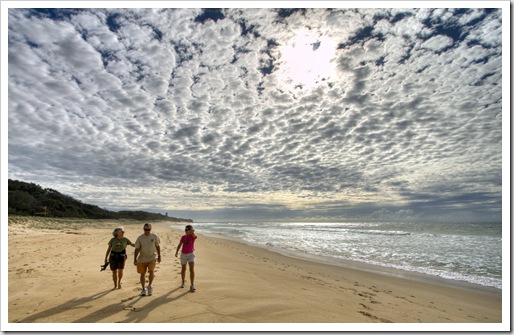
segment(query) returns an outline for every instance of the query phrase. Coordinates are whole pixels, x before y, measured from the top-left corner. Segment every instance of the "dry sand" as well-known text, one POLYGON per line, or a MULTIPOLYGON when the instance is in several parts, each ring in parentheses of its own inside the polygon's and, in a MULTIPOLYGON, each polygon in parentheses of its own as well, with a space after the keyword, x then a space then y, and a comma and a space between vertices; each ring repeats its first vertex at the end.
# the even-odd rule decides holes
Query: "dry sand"
MULTIPOLYGON (((196 245, 196 293, 180 288, 180 264, 174 253, 182 232, 169 227, 169 223, 154 223, 154 232, 161 238, 162 262, 157 265, 153 296, 140 297, 139 277, 132 263, 134 248, 128 247, 129 258, 126 264, 122 289, 112 291, 111 271, 100 271, 112 230, 119 225, 125 226, 125 236, 134 241, 143 231, 141 222, 60 220, 12 217, 9 221, 8 234, 8 326, 4 325, 1 330, 9 330, 19 324, 46 323, 195 323, 331 323, 382 324, 382 329, 387 329, 386 323, 410 323, 410 330, 428 330, 412 323, 472 323, 471 329, 492 329, 502 322, 502 298, 500 293, 450 286, 407 279, 287 257, 271 251, 227 240, 199 235, 196 245)), ((258 325, 252 325, 245 330, 259 330, 258 325)), ((300 324, 297 329, 313 330, 312 325, 303 329, 300 324)))

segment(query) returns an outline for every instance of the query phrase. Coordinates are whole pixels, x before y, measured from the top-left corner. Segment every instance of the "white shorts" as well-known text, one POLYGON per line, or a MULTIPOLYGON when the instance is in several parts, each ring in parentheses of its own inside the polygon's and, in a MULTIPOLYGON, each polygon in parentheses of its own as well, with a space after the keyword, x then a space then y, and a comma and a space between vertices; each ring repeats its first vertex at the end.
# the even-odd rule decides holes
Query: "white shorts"
POLYGON ((195 259, 195 257, 194 253, 186 253, 188 254, 181 253, 180 260, 181 260, 181 264, 184 265, 188 263, 194 263, 195 259))

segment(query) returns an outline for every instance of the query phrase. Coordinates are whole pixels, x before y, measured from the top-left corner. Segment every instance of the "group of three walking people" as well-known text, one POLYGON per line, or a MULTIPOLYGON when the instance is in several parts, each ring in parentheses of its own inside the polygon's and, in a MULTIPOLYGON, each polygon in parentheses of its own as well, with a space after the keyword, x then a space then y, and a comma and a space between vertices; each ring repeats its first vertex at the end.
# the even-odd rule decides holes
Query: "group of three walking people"
MULTIPOLYGON (((135 248, 134 259, 134 263, 140 276, 140 280, 142 288, 141 296, 150 295, 154 294, 152 285, 154 278, 154 273, 157 262, 161 263, 161 257, 160 240, 158 236, 151 232, 153 226, 149 223, 144 223, 144 234, 140 235, 134 244, 124 236, 125 231, 123 227, 117 227, 113 232, 114 237, 110 239, 105 256, 105 264, 109 264, 113 277, 114 289, 122 289, 121 282, 127 256, 126 249, 129 245, 135 248), (148 285, 146 288, 146 275, 147 271, 149 275, 148 285)), ((194 267, 195 256, 194 251, 194 243, 197 238, 195 231, 191 225, 185 226, 185 235, 182 236, 177 247, 175 255, 177 258, 180 248, 182 247, 180 258, 182 269, 181 267, 182 289, 185 285, 186 267, 189 263, 190 277, 191 282, 190 291, 195 292, 194 280, 195 276, 194 267)))

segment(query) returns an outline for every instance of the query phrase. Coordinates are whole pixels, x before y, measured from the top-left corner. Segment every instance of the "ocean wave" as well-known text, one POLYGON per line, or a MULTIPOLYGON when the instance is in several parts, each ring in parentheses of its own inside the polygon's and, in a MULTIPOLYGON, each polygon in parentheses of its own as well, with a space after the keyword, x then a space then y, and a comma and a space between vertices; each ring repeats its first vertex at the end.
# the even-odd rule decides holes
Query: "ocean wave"
POLYGON ((372 235, 376 235, 395 236, 407 236, 412 234, 410 232, 400 231, 393 231, 375 230, 351 230, 352 233, 361 234, 372 235))
POLYGON ((261 223, 224 223, 203 225, 197 224, 197 230, 222 234, 228 237, 236 237, 248 243, 259 245, 263 247, 297 251, 301 253, 339 259, 366 263, 436 276, 447 279, 458 280, 501 289, 501 235, 501 231, 484 226, 484 234, 469 234, 467 225, 452 224, 451 229, 444 225, 388 223, 381 224, 355 223, 348 224, 324 223, 284 223, 265 222, 261 223))

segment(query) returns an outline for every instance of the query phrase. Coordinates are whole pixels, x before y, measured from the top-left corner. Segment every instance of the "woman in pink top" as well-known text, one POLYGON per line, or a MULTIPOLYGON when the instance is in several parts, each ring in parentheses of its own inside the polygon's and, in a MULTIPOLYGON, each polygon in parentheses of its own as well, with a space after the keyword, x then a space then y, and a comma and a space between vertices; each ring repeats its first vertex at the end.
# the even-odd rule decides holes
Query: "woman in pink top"
POLYGON ((195 231, 191 225, 187 225, 185 228, 185 235, 181 237, 180 242, 177 248, 175 256, 178 257, 178 253, 180 248, 182 247, 181 255, 180 258, 182 267, 181 274, 182 279, 182 283, 181 287, 184 288, 185 286, 185 282, 186 266, 189 262, 190 278, 191 282, 190 291, 193 292, 195 291, 194 280, 195 276, 194 267, 194 262, 195 258, 194 251, 194 243, 197 238, 195 231))

